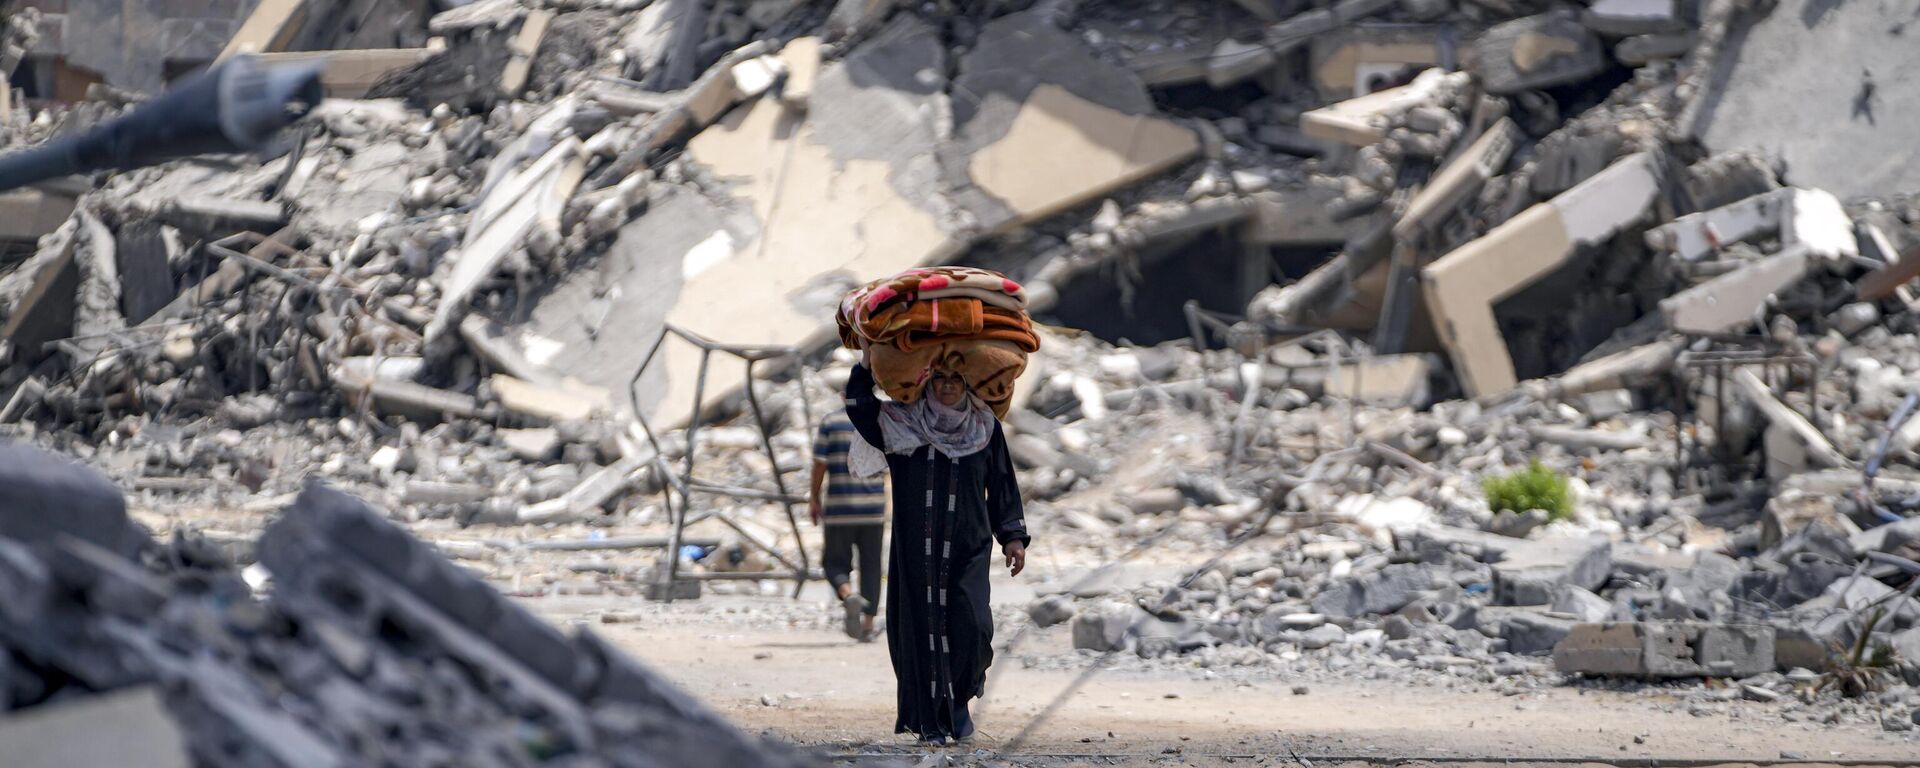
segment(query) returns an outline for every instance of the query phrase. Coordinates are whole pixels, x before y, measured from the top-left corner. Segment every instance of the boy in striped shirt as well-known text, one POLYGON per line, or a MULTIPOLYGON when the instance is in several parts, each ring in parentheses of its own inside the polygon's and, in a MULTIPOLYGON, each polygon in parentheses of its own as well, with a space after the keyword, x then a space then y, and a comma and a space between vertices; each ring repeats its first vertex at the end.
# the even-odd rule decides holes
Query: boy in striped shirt
POLYGON ((828 416, 822 423, 814 442, 809 511, 815 525, 824 525, 823 570, 845 608, 845 633, 863 642, 872 640, 881 593, 883 546, 887 499, 884 470, 869 477, 856 476, 849 461, 854 442, 862 440, 843 409, 828 416), (859 589, 856 593, 849 578, 858 552, 859 589))

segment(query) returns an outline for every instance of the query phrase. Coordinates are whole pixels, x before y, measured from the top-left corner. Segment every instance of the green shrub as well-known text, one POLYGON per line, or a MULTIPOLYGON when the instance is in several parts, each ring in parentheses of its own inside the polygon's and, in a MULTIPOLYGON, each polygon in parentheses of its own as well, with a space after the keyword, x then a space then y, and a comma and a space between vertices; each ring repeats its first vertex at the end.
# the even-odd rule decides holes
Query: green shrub
POLYGON ((1525 469, 1509 474, 1484 478, 1481 484, 1491 509, 1496 512, 1505 510, 1521 513, 1536 509, 1547 511, 1549 520, 1561 520, 1571 516, 1573 507, 1567 477, 1546 467, 1537 460, 1532 460, 1525 469))

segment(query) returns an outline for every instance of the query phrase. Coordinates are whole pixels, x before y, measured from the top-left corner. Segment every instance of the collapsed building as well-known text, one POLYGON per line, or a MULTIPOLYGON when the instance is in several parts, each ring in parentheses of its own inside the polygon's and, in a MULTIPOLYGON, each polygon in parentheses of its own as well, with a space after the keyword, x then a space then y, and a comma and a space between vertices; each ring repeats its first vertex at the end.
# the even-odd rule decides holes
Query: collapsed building
MULTIPOLYGON (((1456 675, 1529 668, 1551 654, 1567 674, 1736 677, 1776 694, 1877 647, 1920 660, 1911 528, 1920 432, 1914 413, 1916 232, 1898 73, 1918 62, 1885 10, 1814 3, 1419 0, 925 4, 783 0, 483 0, 455 8, 320 0, 263 0, 219 54, 322 63, 331 98, 272 152, 192 160, 0 194, 0 233, 13 245, 0 289, 0 429, 87 459, 154 500, 286 495, 315 473, 412 518, 449 518, 464 526, 647 530, 636 566, 607 580, 637 590, 681 569, 729 580, 809 566, 787 490, 800 487, 809 422, 834 402, 849 360, 833 355, 832 308, 849 287, 917 264, 964 263, 1002 270, 1026 285, 1030 309, 1050 330, 1007 421, 1035 523, 1082 534, 1060 546, 1108 556, 1137 540, 1205 553, 1251 525, 1266 531, 1243 556, 1176 591, 1067 590, 1034 606, 1034 624, 1070 623, 1081 647, 1293 664, 1353 656, 1456 675), (1491 508, 1479 481, 1535 458, 1577 482, 1570 516, 1491 508), (683 555, 686 521, 725 523, 722 538, 683 555), (369 8, 392 14, 386 38, 367 37, 369 8)), ((118 98, 37 109, 12 99, 0 125, 17 146, 95 124, 130 103, 118 98)))

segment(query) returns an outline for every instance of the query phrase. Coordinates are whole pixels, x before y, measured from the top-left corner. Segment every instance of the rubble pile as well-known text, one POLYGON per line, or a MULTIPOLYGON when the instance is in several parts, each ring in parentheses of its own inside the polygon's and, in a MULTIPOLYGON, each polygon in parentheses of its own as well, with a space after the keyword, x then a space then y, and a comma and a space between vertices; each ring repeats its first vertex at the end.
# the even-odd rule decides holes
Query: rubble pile
MULTIPOLYGON (((257 14, 228 47, 274 61, 323 56, 330 95, 277 151, 119 172, 85 185, 6 192, 0 239, 34 244, 0 279, 0 428, 91 461, 156 503, 240 505, 294 494, 316 473, 424 529, 534 525, 511 535, 592 535, 613 526, 659 550, 690 480, 760 495, 708 504, 734 526, 720 538, 629 565, 771 571, 768 554, 802 548, 780 496, 803 485, 810 425, 837 402, 852 355, 834 351, 833 311, 847 291, 876 276, 939 263, 990 267, 1020 283, 1042 344, 1016 386, 1006 421, 1038 543, 1077 559, 1209 557, 1250 525, 1264 528, 1221 566, 1175 589, 1066 588, 1033 606, 1035 623, 1065 625, 1081 648, 1266 663, 1291 654, 1467 675, 1553 664, 1568 674, 1741 678, 1780 690, 1799 670, 1891 687, 1920 663, 1913 512, 1920 506, 1916 209, 1903 170, 1865 169, 1801 138, 1845 134, 1857 157, 1905 157, 1890 110, 1920 50, 1886 37, 1884 8, 1830 7, 1818 0, 1548 3, 1466 0, 917 3, 489 0, 396 17, 398 48, 374 47, 327 22, 257 14), (1570 486, 1568 509, 1491 509, 1483 482, 1536 461, 1570 486), (713 345, 747 345, 758 368, 715 354, 713 345)), ((90 123, 114 105, 10 107, 1 121, 14 144, 90 123)), ((544 563, 516 551, 482 561, 499 580, 544 563)))
POLYGON ((0 447, 0 578, 10 590, 0 627, 0 746, 23 765, 131 764, 176 766, 412 765, 577 766, 656 765, 679 761, 738 766, 803 765, 801 757, 745 737, 711 712, 590 632, 564 635, 448 561, 359 500, 316 484, 303 493, 261 537, 261 569, 238 570, 204 540, 179 536, 162 545, 126 517, 118 490, 95 472, 28 448, 0 447), (77 738, 105 721, 113 724, 113 738, 77 738))

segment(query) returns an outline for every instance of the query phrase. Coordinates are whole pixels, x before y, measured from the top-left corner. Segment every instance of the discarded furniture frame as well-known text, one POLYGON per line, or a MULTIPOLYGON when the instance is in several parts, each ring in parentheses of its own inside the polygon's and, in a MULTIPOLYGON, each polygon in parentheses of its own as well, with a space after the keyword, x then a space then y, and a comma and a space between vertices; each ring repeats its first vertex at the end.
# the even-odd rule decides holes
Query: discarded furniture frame
MULTIPOLYGON (((794 505, 806 499, 790 493, 778 470, 778 459, 772 444, 770 430, 756 390, 754 371, 756 364, 784 358, 799 362, 802 352, 793 346, 763 346, 728 344, 714 341, 673 325, 666 324, 628 386, 633 412, 652 446, 654 471, 661 479, 662 497, 673 525, 666 553, 667 565, 657 571, 660 600, 672 600, 676 581, 792 579, 795 583, 794 597, 798 597, 812 571, 794 505), (700 480, 695 476, 697 436, 701 424, 710 362, 717 352, 743 360, 746 367, 744 392, 773 473, 774 491, 729 486, 700 480), (677 474, 669 465, 658 434, 648 420, 639 399, 638 384, 672 336, 701 349, 690 420, 685 430, 686 454, 677 474), (678 565, 687 527, 713 518, 733 529, 747 543, 763 551, 787 570, 783 571, 680 573, 678 565), (792 557, 753 535, 719 508, 693 514, 695 494, 780 502, 784 507, 796 543, 792 557)), ((811 409, 804 396, 800 399, 808 423, 812 423, 811 409)))
MULTIPOLYGON (((1817 423, 1817 403, 1814 398, 1818 375, 1818 361, 1810 355, 1785 351, 1769 340, 1750 336, 1710 336, 1716 347, 1701 351, 1683 351, 1676 357, 1673 384, 1675 423, 1674 439, 1676 480, 1685 488, 1695 488, 1690 471, 1693 467, 1693 449, 1698 449, 1697 438, 1690 442, 1686 425, 1693 415, 1688 391, 1693 382, 1704 379, 1710 383, 1715 403, 1713 418, 1715 466, 1733 466, 1733 457, 1725 455, 1725 405, 1730 399, 1728 380, 1734 371, 1750 366, 1759 367, 1761 381, 1776 392, 1791 384, 1797 374, 1804 383, 1808 421, 1817 423)), ((1758 469, 1765 469, 1765 442, 1760 448, 1762 459, 1758 469)))

